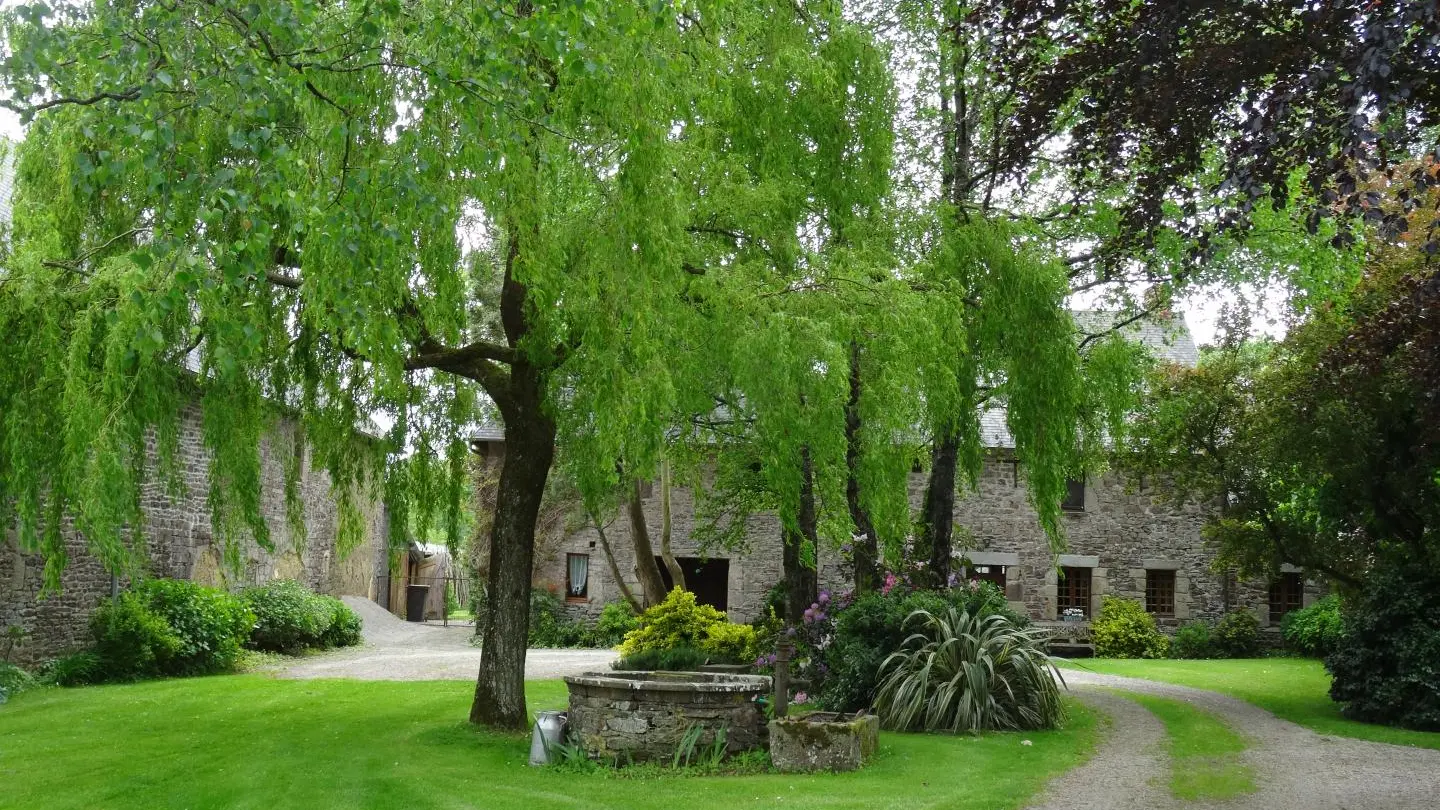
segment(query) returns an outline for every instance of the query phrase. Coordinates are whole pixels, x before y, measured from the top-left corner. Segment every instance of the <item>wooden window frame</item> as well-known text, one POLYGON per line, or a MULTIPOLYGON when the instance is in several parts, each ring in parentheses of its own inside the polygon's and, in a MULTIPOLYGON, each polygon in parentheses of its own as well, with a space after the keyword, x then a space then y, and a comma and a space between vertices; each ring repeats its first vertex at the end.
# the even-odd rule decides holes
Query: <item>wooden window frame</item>
POLYGON ((1173 618, 1175 614, 1176 596, 1176 572, 1172 569, 1146 569, 1145 604, 1147 612, 1158 617, 1173 618))
POLYGON ((1067 492, 1061 503, 1061 510, 1065 512, 1078 513, 1086 511, 1085 507, 1087 484, 1086 479, 1066 479, 1067 492))
POLYGON ((565 601, 569 603, 586 603, 590 602, 589 589, 591 582, 590 562, 591 555, 583 553, 573 552, 566 554, 565 563, 565 601), (586 557, 586 585, 579 595, 572 594, 570 568, 570 560, 575 557, 586 557))
POLYGON ((1078 566, 1063 566, 1057 581, 1056 604, 1057 618, 1064 610, 1073 607, 1081 609, 1087 621, 1093 617, 1091 607, 1093 592, 1093 568, 1078 566), (1076 574, 1083 571, 1083 575, 1076 574))
POLYGON ((1303 608, 1305 582, 1302 574, 1297 572, 1284 572, 1270 584, 1268 599, 1269 617, 1271 625, 1278 625, 1286 614, 1303 608))

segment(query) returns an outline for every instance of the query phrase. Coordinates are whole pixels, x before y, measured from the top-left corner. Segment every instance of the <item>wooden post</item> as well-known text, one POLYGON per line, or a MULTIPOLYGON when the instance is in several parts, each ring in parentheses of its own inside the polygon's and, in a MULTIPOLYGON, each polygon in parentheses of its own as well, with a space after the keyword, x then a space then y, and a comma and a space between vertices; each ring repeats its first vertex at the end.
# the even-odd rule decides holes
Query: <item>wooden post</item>
POLYGON ((774 715, 776 719, 786 717, 788 713, 789 686, 790 678, 789 668, 794 649, 793 642, 783 636, 777 644, 774 680, 775 697, 774 704, 774 715))

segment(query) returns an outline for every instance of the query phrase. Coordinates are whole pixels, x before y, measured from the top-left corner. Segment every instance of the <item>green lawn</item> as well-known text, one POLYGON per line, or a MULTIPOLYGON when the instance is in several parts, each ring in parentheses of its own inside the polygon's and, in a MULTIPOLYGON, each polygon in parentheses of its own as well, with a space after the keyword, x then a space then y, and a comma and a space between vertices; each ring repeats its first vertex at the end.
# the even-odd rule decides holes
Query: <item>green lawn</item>
POLYGON ((1253 770, 1241 762, 1239 756, 1248 746, 1248 742, 1216 716, 1182 701, 1120 690, 1119 695, 1141 704, 1161 721, 1166 730, 1171 764, 1170 790, 1175 797, 1185 800, 1225 800, 1257 791, 1253 770))
POLYGON ((1147 660, 1083 659, 1064 662, 1062 666, 1093 670, 1097 672, 1141 678, 1212 690, 1250 702, 1282 718, 1322 733, 1386 743, 1440 749, 1440 733, 1403 730, 1345 719, 1340 715, 1339 706, 1329 698, 1330 677, 1319 661, 1291 658, 1228 660, 1147 660))
MULTIPOLYGON (((340 808, 631 809, 692 807, 901 808, 1011 808, 1020 806, 1051 777, 1085 760, 1098 735, 1097 717, 1073 702, 1066 731, 962 737, 883 734, 881 755, 864 771, 839 775, 714 777, 650 775, 643 779, 527 767, 528 737, 475 732, 464 722, 473 686, 463 682, 285 681, 258 674, 24 693, 0 710, 0 807, 45 810, 49 808, 340 808)), ((565 697, 562 682, 531 682, 531 709, 562 707, 565 697)))

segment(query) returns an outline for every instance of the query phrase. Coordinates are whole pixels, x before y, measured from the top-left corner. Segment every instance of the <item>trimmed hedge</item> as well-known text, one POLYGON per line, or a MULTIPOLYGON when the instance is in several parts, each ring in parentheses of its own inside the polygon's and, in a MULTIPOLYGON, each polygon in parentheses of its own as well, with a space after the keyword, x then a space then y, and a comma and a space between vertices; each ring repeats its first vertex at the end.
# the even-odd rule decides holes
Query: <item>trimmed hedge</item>
POLYGON ((112 600, 102 604, 92 616, 90 626, 95 643, 94 654, 98 659, 98 670, 87 678, 79 672, 69 680, 80 684, 92 680, 132 680, 157 677, 161 674, 164 666, 180 650, 181 640, 162 617, 152 610, 140 595, 132 591, 124 591, 112 600))
POLYGON ((257 618, 242 601, 227 592, 185 580, 155 579, 142 583, 135 591, 147 602, 151 610, 167 624, 178 640, 179 644, 172 657, 162 664, 162 674, 181 676, 209 674, 233 669, 240 657, 243 646, 250 636, 257 618))
POLYGON ((241 596, 257 617, 249 640, 252 648, 275 652, 292 653, 308 648, 324 648, 355 645, 361 642, 360 618, 337 598, 316 594, 294 581, 277 581, 243 590, 241 596))
MULTIPOLYGON (((235 666, 256 619, 242 601, 222 590, 182 580, 154 579, 143 582, 102 605, 92 617, 91 628, 98 665, 88 676, 88 680, 131 680, 154 677, 199 675, 230 670, 235 666)), ((76 667, 66 680, 86 681, 85 667, 76 667)))

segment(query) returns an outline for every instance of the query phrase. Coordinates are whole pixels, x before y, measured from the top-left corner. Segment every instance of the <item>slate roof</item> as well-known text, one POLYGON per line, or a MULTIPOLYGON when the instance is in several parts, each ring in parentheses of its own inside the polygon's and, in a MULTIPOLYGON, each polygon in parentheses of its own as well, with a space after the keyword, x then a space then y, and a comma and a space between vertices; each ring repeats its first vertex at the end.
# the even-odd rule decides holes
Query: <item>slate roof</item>
MULTIPOLYGON (((1158 360, 1191 367, 1198 363, 1198 350, 1183 315, 1177 313, 1163 319, 1149 319, 1124 326, 1120 330, 1121 334, 1146 346, 1158 360)), ((989 406, 982 410, 980 424, 982 445, 994 449, 1014 449, 1015 443, 1006 423, 1006 416, 1004 406, 989 406)), ((1081 337, 1105 332, 1124 320, 1122 313, 1102 310, 1072 310, 1072 314, 1081 337)), ((476 442, 503 442, 503 426, 498 423, 487 423, 479 426, 472 431, 470 439, 476 442)))
MULTIPOLYGON (((1193 368, 1198 362, 1198 351, 1183 315, 1176 313, 1165 318, 1146 319, 1122 328, 1121 333, 1132 340, 1136 340, 1149 348, 1157 359, 1193 368)), ((1101 310, 1072 310, 1072 315, 1080 332, 1087 335, 1106 331, 1123 319, 1119 313, 1101 310)))

